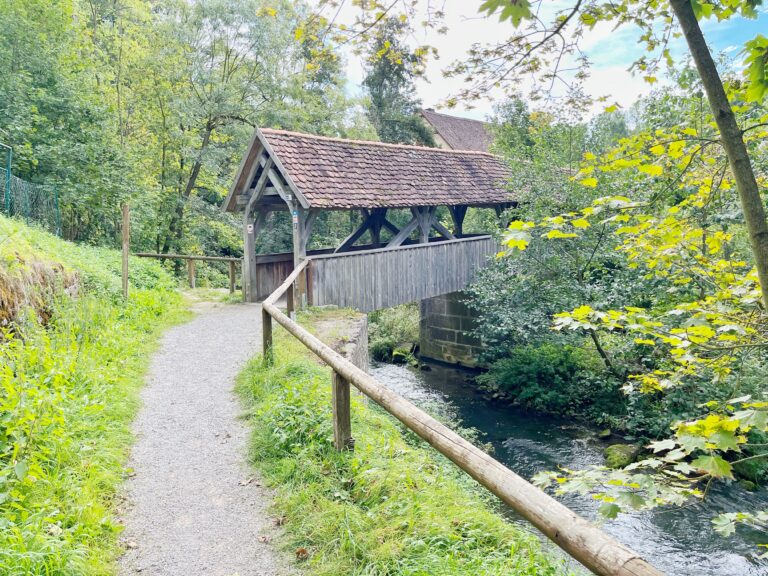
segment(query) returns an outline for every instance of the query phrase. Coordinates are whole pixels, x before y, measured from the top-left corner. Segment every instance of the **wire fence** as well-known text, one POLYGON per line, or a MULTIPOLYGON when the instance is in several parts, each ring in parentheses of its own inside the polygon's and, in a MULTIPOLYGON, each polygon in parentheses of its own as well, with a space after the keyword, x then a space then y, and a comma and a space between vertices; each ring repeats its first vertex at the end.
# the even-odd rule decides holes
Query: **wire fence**
POLYGON ((0 181, 2 188, 2 202, 0 202, 0 210, 4 215, 24 219, 26 223, 39 225, 61 237, 61 215, 57 190, 53 186, 25 181, 12 174, 11 165, 12 153, 11 148, 2 147, 4 154, 3 165, 0 169, 0 181))

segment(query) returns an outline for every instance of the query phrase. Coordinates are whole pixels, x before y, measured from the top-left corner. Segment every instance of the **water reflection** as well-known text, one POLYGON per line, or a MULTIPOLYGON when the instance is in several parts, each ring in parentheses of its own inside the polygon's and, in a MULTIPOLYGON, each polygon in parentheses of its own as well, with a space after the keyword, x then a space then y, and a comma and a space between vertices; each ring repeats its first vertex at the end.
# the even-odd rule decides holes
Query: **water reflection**
MULTIPOLYGON (((403 366, 379 364, 372 366, 371 372, 381 382, 426 410, 447 413, 460 420, 464 426, 475 428, 484 434, 484 440, 493 446, 496 458, 524 477, 529 478, 538 471, 555 469, 559 464, 573 469, 603 462, 602 452, 604 445, 590 430, 565 420, 532 414, 515 408, 495 403, 478 394, 468 382, 471 375, 463 371, 433 364, 430 371, 421 371, 403 366)), ((765 541, 765 536, 755 531, 749 532, 740 530, 737 537, 723 538, 712 531, 711 518, 724 511, 768 509, 768 494, 765 489, 753 494, 736 485, 719 483, 711 492, 706 502, 691 504, 682 509, 671 508, 649 512, 622 515, 617 519, 603 524, 603 529, 641 554, 655 566, 671 575, 688 576, 768 576, 768 563, 755 560, 756 544, 765 541)), ((562 499, 563 503, 585 517, 598 521, 596 503, 588 498, 570 495, 562 499)))

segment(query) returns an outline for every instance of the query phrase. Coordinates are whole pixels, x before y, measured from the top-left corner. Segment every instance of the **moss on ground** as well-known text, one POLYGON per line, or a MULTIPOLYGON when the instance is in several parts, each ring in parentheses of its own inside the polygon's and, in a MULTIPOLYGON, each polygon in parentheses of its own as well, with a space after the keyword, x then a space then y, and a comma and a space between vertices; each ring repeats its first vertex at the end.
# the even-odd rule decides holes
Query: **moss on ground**
MULTIPOLYGON (((421 442, 404 438, 402 426, 384 412, 353 394, 353 433, 356 440, 355 452, 337 453, 332 446, 332 436, 329 370, 319 365, 305 348, 282 329, 276 329, 276 361, 274 367, 265 367, 259 358, 252 360, 239 378, 238 389, 249 409, 248 415, 253 430, 251 459, 276 492, 275 513, 286 530, 286 544, 311 574, 324 575, 530 575, 543 576, 567 573, 562 561, 544 549, 537 537, 494 512, 492 500, 475 483, 421 442)), ((311 322, 322 321, 322 313, 313 312, 311 322)))

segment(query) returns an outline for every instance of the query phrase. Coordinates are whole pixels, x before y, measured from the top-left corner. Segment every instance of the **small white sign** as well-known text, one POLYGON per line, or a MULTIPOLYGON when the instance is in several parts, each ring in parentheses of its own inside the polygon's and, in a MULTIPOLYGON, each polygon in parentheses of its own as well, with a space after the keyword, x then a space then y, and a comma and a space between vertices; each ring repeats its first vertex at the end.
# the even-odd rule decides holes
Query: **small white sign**
POLYGON ((249 234, 253 233, 254 229, 254 225, 252 224, 248 224, 246 228, 248 234, 249 234))

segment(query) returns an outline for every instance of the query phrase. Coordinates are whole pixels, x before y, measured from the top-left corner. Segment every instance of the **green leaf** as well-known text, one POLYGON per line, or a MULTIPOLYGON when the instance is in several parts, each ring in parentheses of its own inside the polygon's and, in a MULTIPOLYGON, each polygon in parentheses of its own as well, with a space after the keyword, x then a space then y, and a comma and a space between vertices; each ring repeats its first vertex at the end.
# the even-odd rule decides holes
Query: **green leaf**
POLYGON ((598 509, 599 513, 606 518, 611 519, 615 519, 618 515, 621 510, 620 506, 614 503, 603 503, 598 509))
POLYGON ((736 435, 732 432, 722 430, 713 434, 708 438, 708 442, 716 445, 717 449, 723 451, 727 451, 731 450, 736 451, 740 451, 736 435))
POLYGON ((530 2, 527 0, 486 0, 479 8, 480 13, 487 12, 489 16, 500 10, 499 20, 502 22, 506 20, 511 20, 512 24, 516 27, 521 23, 523 19, 529 19, 532 15, 530 8, 530 2))
POLYGON ((733 478, 731 464, 719 456, 708 455, 696 458, 691 464, 696 468, 711 475, 714 478, 733 478))
POLYGON ((712 521, 714 530, 723 536, 728 536, 733 534, 736 529, 736 521, 737 513, 725 513, 717 516, 712 521))
POLYGON ((624 492, 617 497, 622 502, 626 504, 634 509, 638 510, 642 508, 646 505, 646 501, 643 496, 635 492, 624 492))
POLYGON ((18 462, 14 465, 14 471, 17 478, 22 481, 26 478, 29 468, 27 462, 22 460, 18 462))
POLYGON ((579 235, 572 233, 565 233, 558 229, 554 229, 543 235, 548 239, 556 239, 575 238, 579 235))
POLYGON ((688 453, 692 453, 696 450, 700 450, 704 449, 706 441, 703 437, 697 436, 687 435, 683 435, 678 438, 678 442, 688 453))
POLYGON ((652 176, 660 176, 663 172, 663 168, 658 165, 642 165, 638 167, 638 171, 648 174, 652 176))
POLYGON ((648 445, 653 451, 655 453, 666 450, 671 450, 676 447, 677 443, 672 439, 665 439, 665 440, 653 442, 648 445))

